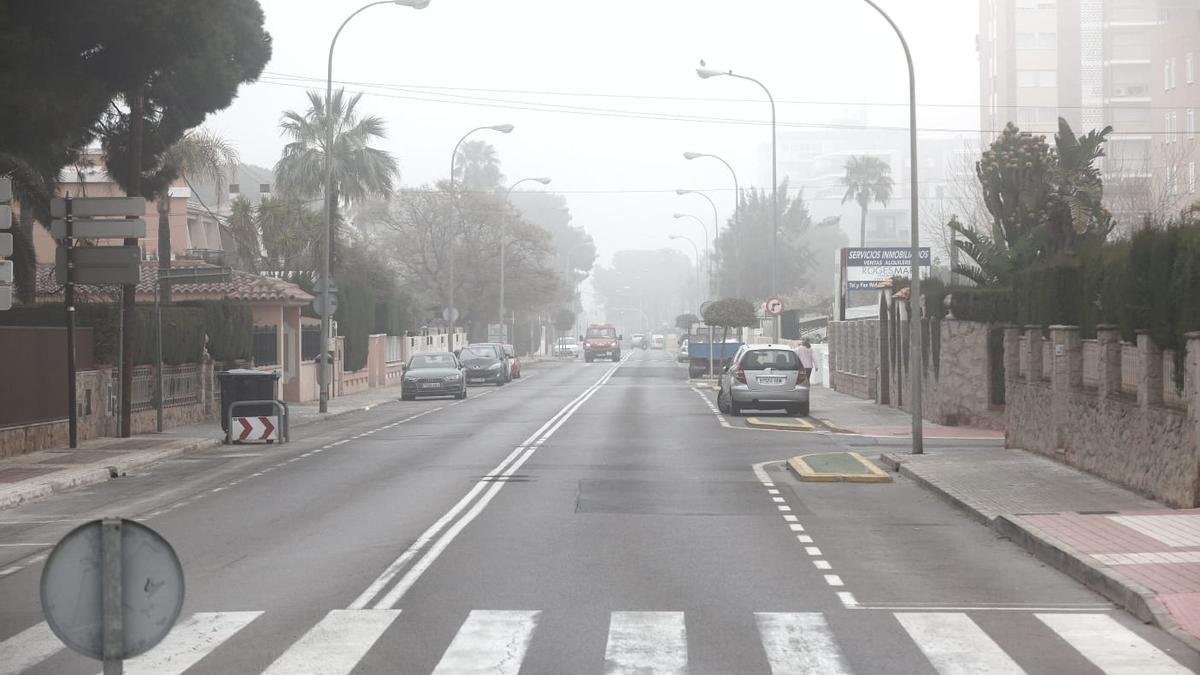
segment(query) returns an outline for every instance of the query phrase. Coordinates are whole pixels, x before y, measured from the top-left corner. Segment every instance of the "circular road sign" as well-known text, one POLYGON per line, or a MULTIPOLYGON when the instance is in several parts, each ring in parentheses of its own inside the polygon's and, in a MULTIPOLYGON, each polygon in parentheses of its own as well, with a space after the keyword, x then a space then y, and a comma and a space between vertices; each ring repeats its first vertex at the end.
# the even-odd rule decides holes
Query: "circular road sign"
POLYGON ((460 314, 456 308, 452 307, 446 307, 443 311, 442 316, 445 321, 452 323, 457 322, 460 314))
MULTIPOLYGON (((323 294, 318 293, 314 298, 311 305, 318 314, 323 314, 322 310, 324 305, 323 294)), ((338 295, 331 293, 329 296, 329 314, 331 315, 335 314, 338 308, 338 295)))
POLYGON ((766 301, 765 306, 766 313, 772 316, 779 316, 783 311, 783 300, 778 297, 771 297, 766 301))
MULTIPOLYGON (((184 579, 180 561, 169 543, 153 530, 137 522, 120 519, 120 532, 123 639, 121 658, 128 659, 145 652, 162 640, 173 626, 179 615, 184 598, 184 579)), ((52 550, 43 569, 40 592, 45 619, 53 632, 71 649, 97 660, 103 660, 103 578, 102 521, 96 520, 79 526, 67 534, 52 550)))

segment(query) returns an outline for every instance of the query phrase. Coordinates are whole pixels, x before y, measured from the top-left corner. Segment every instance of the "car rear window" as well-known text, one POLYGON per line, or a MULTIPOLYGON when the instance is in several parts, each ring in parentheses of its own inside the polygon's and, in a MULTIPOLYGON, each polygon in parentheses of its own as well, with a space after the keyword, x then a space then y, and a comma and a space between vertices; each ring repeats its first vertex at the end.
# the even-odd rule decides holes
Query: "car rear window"
POLYGON ((777 370, 798 370, 800 366, 799 358, 796 353, 789 350, 753 350, 747 352, 743 357, 741 363, 742 368, 746 370, 762 370, 770 368, 777 370))

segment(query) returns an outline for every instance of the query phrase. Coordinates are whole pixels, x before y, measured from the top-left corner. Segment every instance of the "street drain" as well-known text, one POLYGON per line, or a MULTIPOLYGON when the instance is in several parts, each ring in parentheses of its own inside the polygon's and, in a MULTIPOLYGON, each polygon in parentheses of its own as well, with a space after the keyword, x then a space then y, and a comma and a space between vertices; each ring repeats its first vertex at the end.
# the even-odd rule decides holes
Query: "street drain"
POLYGON ((480 482, 528 482, 534 480, 534 477, 527 475, 518 475, 483 476, 477 479, 480 482))

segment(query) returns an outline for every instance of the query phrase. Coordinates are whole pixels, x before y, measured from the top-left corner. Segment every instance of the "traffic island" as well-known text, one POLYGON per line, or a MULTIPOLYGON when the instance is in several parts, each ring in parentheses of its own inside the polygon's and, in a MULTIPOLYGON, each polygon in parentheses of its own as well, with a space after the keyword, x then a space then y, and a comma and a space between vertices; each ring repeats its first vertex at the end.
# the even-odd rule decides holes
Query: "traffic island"
POLYGON ((802 418, 792 417, 772 417, 768 418, 756 417, 749 417, 745 419, 748 426, 758 428, 794 431, 815 431, 815 427, 809 422, 802 418))
POLYGON ((877 483, 892 482, 892 477, 856 452, 846 452, 816 453, 794 457, 788 460, 787 464, 797 475, 801 481, 812 482, 846 482, 877 483))

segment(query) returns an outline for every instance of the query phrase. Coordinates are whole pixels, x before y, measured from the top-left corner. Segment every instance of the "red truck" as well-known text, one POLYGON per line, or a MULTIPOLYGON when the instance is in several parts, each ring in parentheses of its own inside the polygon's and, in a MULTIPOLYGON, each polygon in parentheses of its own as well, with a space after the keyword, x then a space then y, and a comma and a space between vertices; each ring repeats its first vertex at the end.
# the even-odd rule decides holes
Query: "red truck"
POLYGON ((620 344, 621 337, 614 326, 607 324, 591 324, 588 328, 585 336, 580 336, 583 346, 585 361, 589 363, 598 358, 608 358, 615 362, 619 360, 621 355, 620 344))

